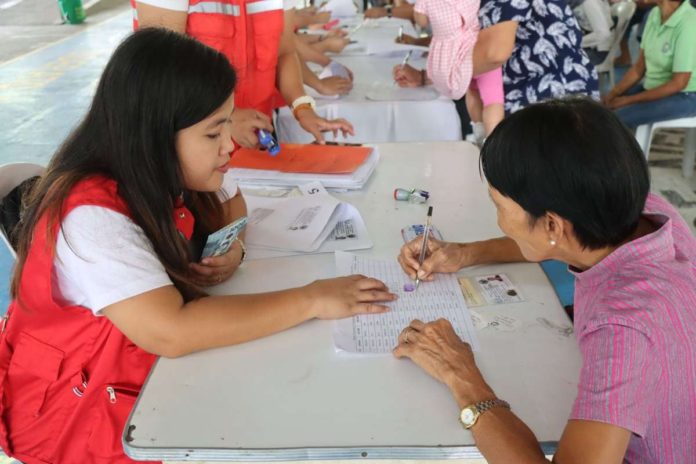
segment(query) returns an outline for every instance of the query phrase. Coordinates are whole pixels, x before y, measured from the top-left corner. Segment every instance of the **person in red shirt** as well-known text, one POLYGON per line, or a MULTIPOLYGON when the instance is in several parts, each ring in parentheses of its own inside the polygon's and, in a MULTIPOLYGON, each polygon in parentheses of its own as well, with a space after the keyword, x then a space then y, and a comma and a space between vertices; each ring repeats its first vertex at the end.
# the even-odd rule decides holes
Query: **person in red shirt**
POLYGON ((180 0, 167 2, 165 9, 158 0, 131 0, 132 5, 136 6, 134 27, 164 27, 193 37, 225 54, 237 72, 239 79, 238 87, 236 92, 233 137, 236 142, 245 147, 257 146, 256 130, 260 128, 271 130, 271 115, 274 108, 289 104, 300 126, 315 137, 320 143, 324 141, 323 132, 354 134, 352 125, 344 119, 328 120, 320 117, 315 113, 315 101, 304 92, 301 66, 294 46, 294 4, 284 5, 283 0, 237 1, 180 0))
POLYGON ((361 275, 315 281, 302 287, 248 295, 208 296, 204 288, 231 278, 244 256, 244 245, 238 241, 226 255, 199 260, 203 238, 247 212, 244 203, 228 173, 236 76, 225 56, 193 39, 167 30, 150 28, 135 33, 119 46, 106 67, 86 117, 58 151, 32 192, 18 235, 20 239, 11 289, 13 298, 0 333, 0 448, 25 463, 133 463, 124 453, 121 438, 127 416, 157 356, 176 357, 211 348, 240 343, 279 332, 314 318, 329 319, 387 310, 379 302, 395 299, 382 282, 361 275))

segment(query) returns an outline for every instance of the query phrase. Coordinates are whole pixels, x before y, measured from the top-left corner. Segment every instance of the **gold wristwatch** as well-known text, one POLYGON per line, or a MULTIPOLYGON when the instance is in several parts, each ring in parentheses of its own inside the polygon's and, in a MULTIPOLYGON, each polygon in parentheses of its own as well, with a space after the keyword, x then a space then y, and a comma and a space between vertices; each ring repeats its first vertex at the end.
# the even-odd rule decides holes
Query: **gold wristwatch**
POLYGON ((491 400, 482 401, 468 406, 462 409, 459 417, 462 424, 466 429, 469 429, 475 425, 481 415, 488 410, 495 407, 502 407, 510 409, 510 405, 506 401, 499 399, 493 399, 491 400))

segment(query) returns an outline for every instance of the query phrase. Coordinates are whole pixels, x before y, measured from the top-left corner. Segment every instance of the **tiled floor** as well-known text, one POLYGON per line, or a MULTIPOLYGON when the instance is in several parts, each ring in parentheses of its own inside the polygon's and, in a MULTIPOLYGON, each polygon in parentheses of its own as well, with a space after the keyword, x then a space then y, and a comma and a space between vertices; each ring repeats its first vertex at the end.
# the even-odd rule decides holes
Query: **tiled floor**
MULTIPOLYGON (((22 161, 46 164, 57 147, 81 118, 87 107, 101 71, 115 46, 130 30, 130 11, 125 11, 96 26, 87 27, 81 32, 50 46, 0 65, 0 127, 4 128, 0 134, 0 164, 22 161)), ((682 178, 680 171, 680 161, 683 139, 683 131, 674 130, 657 134, 649 158, 654 190, 676 205, 696 235, 696 175, 689 180, 682 178)), ((8 464, 14 461, 0 455, 0 464, 8 464)), ((396 464, 402 461, 380 461, 379 464, 396 464)), ((480 463, 484 461, 457 461, 468 464, 480 463)))

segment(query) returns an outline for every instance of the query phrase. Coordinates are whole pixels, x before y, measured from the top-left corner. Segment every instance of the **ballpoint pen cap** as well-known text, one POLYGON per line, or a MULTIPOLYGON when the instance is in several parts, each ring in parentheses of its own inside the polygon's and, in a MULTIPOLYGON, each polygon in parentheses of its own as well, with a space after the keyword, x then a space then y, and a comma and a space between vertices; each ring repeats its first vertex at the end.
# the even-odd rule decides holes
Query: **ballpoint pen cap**
POLYGON ((427 216, 430 217, 432 216, 433 208, 432 206, 429 206, 427 216))

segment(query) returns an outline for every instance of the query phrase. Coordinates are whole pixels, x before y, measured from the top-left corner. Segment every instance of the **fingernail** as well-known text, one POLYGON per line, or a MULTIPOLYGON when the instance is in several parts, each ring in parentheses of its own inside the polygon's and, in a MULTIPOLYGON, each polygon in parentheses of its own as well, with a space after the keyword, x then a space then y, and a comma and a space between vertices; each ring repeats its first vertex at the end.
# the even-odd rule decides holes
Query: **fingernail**
POLYGON ((210 263, 210 260, 208 259, 203 259, 201 262, 206 265, 210 263))
POLYGON ((419 270, 417 274, 419 278, 421 278, 425 277, 426 274, 424 270, 419 270))

